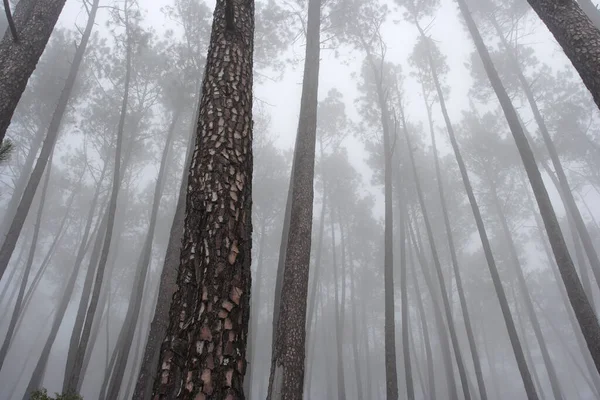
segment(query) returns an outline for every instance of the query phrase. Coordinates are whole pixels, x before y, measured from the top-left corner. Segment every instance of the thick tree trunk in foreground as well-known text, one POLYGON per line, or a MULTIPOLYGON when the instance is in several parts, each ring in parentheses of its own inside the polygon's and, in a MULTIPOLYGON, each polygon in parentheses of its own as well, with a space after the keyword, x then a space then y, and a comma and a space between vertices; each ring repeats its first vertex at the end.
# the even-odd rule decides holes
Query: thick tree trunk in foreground
MULTIPOLYGON (((16 211, 8 229, 6 237, 0 250, 0 281, 10 260, 31 205, 32 201, 57 139, 61 122, 66 110, 87 46, 93 27, 99 0, 94 0, 85 30, 75 54, 67 77, 51 119, 44 143, 37 161, 16 211)), ((47 30, 49 35, 64 4, 65 0, 36 1, 33 11, 32 24, 36 26, 34 30, 21 33, 19 44, 7 43, 8 35, 0 44, 0 142, 1 142, 14 108, 7 117, 9 121, 4 121, 5 116, 8 111, 5 107, 10 107, 5 85, 10 86, 10 90, 14 91, 19 84, 18 78, 5 75, 4 69, 8 66, 15 68, 20 72, 23 67, 18 64, 11 64, 11 59, 5 59, 3 52, 7 45, 16 46, 22 54, 19 58, 32 56, 32 54, 26 55, 26 49, 19 47, 27 44, 24 34, 38 36, 43 36, 47 30), (49 25, 53 17, 52 26, 46 27, 38 25, 49 25)), ((34 0, 21 0, 17 6, 17 13, 21 6, 25 7, 34 0)), ((41 46, 40 54, 47 41, 47 37, 43 42, 36 45, 41 46)), ((23 81, 23 90, 29 76, 23 81)), ((17 19, 15 14, 15 22, 19 25, 17 19)), ((17 101, 21 94, 22 90, 18 94, 17 101)), ((35 66, 36 58, 31 72, 35 66)))
POLYGON ((0 44, 0 143, 2 143, 13 114, 27 83, 29 78, 35 69, 38 61, 44 50, 64 5, 66 0, 20 0, 14 10, 13 17, 19 41, 15 41, 10 32, 6 32, 0 44))
POLYGON ((553 35, 581 77, 584 83, 592 95, 596 103, 600 108, 600 31, 585 13, 575 0, 528 0, 528 2, 553 35))
POLYGON ((189 175, 184 236, 176 290, 172 301, 166 338, 162 345, 152 399, 244 399, 243 382, 246 366, 246 346, 250 310, 251 256, 252 116, 252 81, 254 14, 254 1, 219 0, 216 4, 202 92, 194 152, 189 175))
POLYGON ((309 0, 308 5, 307 38, 300 116, 294 154, 294 165, 291 178, 292 194, 291 200, 289 234, 285 256, 285 270, 283 274, 280 309, 278 317, 272 356, 268 395, 269 400, 282 400, 303 399, 306 327, 306 309, 308 286, 312 227, 314 170, 320 55, 320 38, 321 0, 309 0))
POLYGON ((442 269, 434 239, 433 230, 431 225, 416 166, 410 136, 403 118, 402 118, 405 136, 407 143, 407 147, 420 206, 432 255, 434 265, 441 291, 442 302, 446 316, 451 341, 454 351, 462 386, 464 399, 470 400, 471 398, 465 366, 463 361, 462 352, 459 346, 454 320, 452 314, 442 269))
MULTIPOLYGON (((12 341, 22 304, 30 273, 33 265, 42 219, 44 206, 50 179, 51 169, 51 164, 46 171, 45 178, 42 190, 40 194, 40 202, 34 228, 33 238, 30 247, 26 264, 24 270, 24 274, 19 289, 16 301, 5 338, 1 347, 0 348, 0 371, 4 365, 4 364, 10 345, 12 341)), ((52 153, 49 157, 52 158, 52 153)))
MULTIPOLYGON (((558 266, 570 300, 597 368, 600 370, 600 325, 593 309, 586 295, 567 247, 552 204, 533 154, 511 100, 503 86, 482 38, 464 0, 458 0, 459 6, 483 63, 490 82, 498 98, 518 149, 536 199, 554 254, 558 266)), ((599 65, 590 73, 597 74, 600 66, 600 32, 592 26, 586 16, 584 19, 596 33, 599 38, 596 43, 598 47, 598 52, 594 59, 599 65)), ((554 4, 558 10, 574 1, 572 0, 564 0, 560 5, 554 4)), ((536 1, 530 0, 531 3, 548 5, 549 1, 536 1)), ((598 98, 596 102, 600 102, 600 91, 597 91, 598 98)), ((600 79, 596 79, 596 83, 600 86, 600 79)), ((585 36, 585 32, 581 32, 581 36, 585 36)), ((580 9, 576 6, 581 14, 580 9)), ((573 28, 577 28, 576 24, 573 28)))

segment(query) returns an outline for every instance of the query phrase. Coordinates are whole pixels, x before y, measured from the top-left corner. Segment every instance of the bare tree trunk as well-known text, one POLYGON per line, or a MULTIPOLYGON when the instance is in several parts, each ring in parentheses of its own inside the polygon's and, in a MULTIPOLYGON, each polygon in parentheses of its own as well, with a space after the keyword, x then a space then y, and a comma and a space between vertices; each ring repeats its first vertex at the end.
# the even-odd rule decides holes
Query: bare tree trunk
POLYGON ((314 168, 319 76, 321 0, 308 0, 307 37, 306 52, 300 114, 291 181, 292 194, 291 198, 289 234, 285 256, 285 268, 283 275, 280 310, 277 320, 273 350, 267 400, 283 400, 302 399, 303 394, 306 327, 306 309, 309 273, 312 228, 314 168))
POLYGON ((429 218, 424 197, 421 188, 420 178, 419 178, 414 157, 412 145, 403 114, 401 114, 404 131, 407 142, 407 147, 410 160, 420 206, 422 213, 431 250, 433 261, 441 291, 442 301, 448 325, 448 328, 458 367, 464 398, 470 400, 471 396, 468 384, 466 371, 457 337, 454 320, 452 314, 442 269, 434 239, 433 230, 429 218))
POLYGON ((152 399, 159 400, 172 399, 179 391, 183 397, 244 399, 243 384, 246 366, 246 349, 250 308, 252 228, 251 202, 252 180, 252 81, 254 18, 254 1, 219 0, 216 4, 205 74, 203 80, 195 148, 189 176, 184 234, 177 284, 169 314, 170 320, 165 339, 162 344, 152 399))
POLYGON ((17 5, 13 14, 13 19, 17 29, 18 40, 14 39, 12 35, 7 31, 0 43, 0 143, 2 143, 13 114, 22 94, 26 87, 27 81, 35 69, 38 61, 43 52, 64 5, 66 0, 21 0, 17 5))
MULTIPOLYGON (((484 65, 488 77, 501 105, 518 149, 541 213, 558 266, 570 300, 597 368, 600 370, 600 326, 597 318, 580 281, 566 244, 549 196, 532 152, 516 112, 495 68, 481 36, 464 0, 458 0, 459 6, 484 65)), ((583 26, 579 26, 582 22, 573 20, 570 28, 593 29, 598 37, 598 57, 593 59, 600 64, 600 33, 585 16, 583 26)), ((530 5, 544 8, 555 2, 529 0, 530 5)), ((556 4, 552 6, 558 9, 568 8, 572 4, 581 12, 577 5, 571 0, 565 0, 560 6, 556 4)), ((587 34, 582 31, 576 35, 582 38, 587 34)), ((599 68, 595 68, 591 73, 596 76, 599 68)), ((600 101, 600 90, 595 94, 598 95, 596 102, 600 101)), ((592 53, 586 53, 583 57, 588 57, 592 53)))
MULTIPOLYGON (((456 400, 459 398, 455 380, 450 346, 445 330, 445 326, 443 316, 439 302, 439 294, 428 271, 428 265, 424 255, 419 233, 415 234, 411 225, 409 222, 409 230, 412 244, 416 254, 418 262, 421 266, 422 273, 431 296, 434 315, 434 319, 438 333, 446 375, 448 395, 450 399, 456 400)), ((422 315, 425 316, 424 310, 422 315)))
POLYGON ((67 384, 64 391, 66 393, 75 393, 78 385, 81 379, 81 369, 87 348, 93 320, 95 315, 110 247, 115 219, 116 210, 119 187, 124 124, 127 111, 129 91, 129 85, 131 74, 131 54, 132 50, 128 30, 127 3, 125 3, 125 23, 127 47, 126 54, 126 72, 124 82, 124 92, 123 101, 121 107, 119 124, 117 130, 117 138, 114 173, 108 212, 106 231, 103 244, 92 293, 78 347, 74 357, 73 366, 71 370, 67 372, 68 377, 66 380, 67 384))
MULTIPOLYGON (((5 338, 0 349, 0 371, 4 365, 9 348, 12 341, 19 315, 22 310, 22 303, 30 273, 34 260, 36 248, 38 244, 38 240, 47 192, 50 180, 51 168, 51 163, 46 171, 45 178, 40 196, 39 206, 34 228, 33 236, 26 264, 24 270, 24 274, 19 289, 16 301, 5 338)), ((52 153, 49 158, 52 159, 52 153)))
POLYGON ((413 276, 413 285, 414 285, 417 309, 419 315, 422 334, 425 350, 427 364, 428 378, 427 384, 428 392, 423 394, 429 399, 434 400, 436 399, 436 392, 435 375, 433 363, 433 357, 431 344, 428 325, 425 312, 418 281, 415 264, 413 257, 412 247, 408 246, 409 263, 411 267, 411 272, 413 276))

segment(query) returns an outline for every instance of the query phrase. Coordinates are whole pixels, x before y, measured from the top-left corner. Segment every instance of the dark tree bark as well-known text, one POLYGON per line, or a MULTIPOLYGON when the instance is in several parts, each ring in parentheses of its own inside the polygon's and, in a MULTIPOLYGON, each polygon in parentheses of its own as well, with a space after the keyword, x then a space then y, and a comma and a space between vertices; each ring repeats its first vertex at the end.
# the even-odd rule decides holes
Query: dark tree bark
MULTIPOLYGON (((64 4, 65 0, 49 0, 43 1, 21 0, 16 8, 15 21, 18 27, 22 24, 26 24, 19 33, 22 40, 18 44, 10 43, 6 36, 0 44, 0 142, 1 142, 17 102, 33 69, 48 39, 42 40, 44 35, 49 35, 64 4), (27 65, 19 63, 28 59, 34 60, 29 73, 26 77, 13 76, 5 69, 9 67, 20 74, 28 72, 27 65), (22 19, 20 23, 16 13, 22 13, 21 18, 25 18, 27 6, 31 7, 31 19, 22 19), (35 46, 39 46, 39 54, 34 58, 34 47, 29 50, 24 46, 35 46), (12 56, 5 52, 17 52, 17 56, 12 56), (11 99, 17 96, 13 107, 11 99), (33 35, 35 40, 28 38, 33 35), (22 81, 22 88, 18 88, 22 81)), ((51 119, 46 136, 39 156, 8 230, 7 235, 0 249, 0 281, 5 271, 17 242, 37 189, 57 139, 61 122, 66 110, 87 46, 94 22, 99 0, 94 0, 82 38, 75 54, 67 77, 51 119)))
MULTIPOLYGON (((188 149, 181 182, 178 200, 171 227, 170 234, 160 279, 154 314, 150 327, 147 340, 142 358, 141 368, 138 377, 132 400, 149 400, 152 393, 152 388, 154 384, 154 371, 156 371, 160 353, 160 346, 168 327, 168 318, 171 300, 176 289, 177 269, 179 264, 184 226, 188 175, 194 148, 194 134, 192 134, 188 144, 188 149)), ((192 133, 195 131, 199 113, 199 101, 198 103, 193 121, 192 133)))
POLYGON ((184 236, 176 288, 169 313, 170 322, 162 345, 152 399, 244 399, 243 382, 246 366, 246 345, 250 310, 251 258, 252 114, 254 1, 219 0, 216 4, 205 73, 203 81, 195 147, 189 175, 184 236))
POLYGON ((68 393, 76 393, 79 384, 82 379, 81 373, 82 367, 90 336, 92 325, 96 312, 105 270, 108 259, 114 224, 119 190, 121 173, 120 174, 125 119, 127 114, 132 58, 131 40, 129 36, 129 24, 127 14, 127 1, 124 6, 125 12, 126 58, 125 62, 126 70, 124 82, 124 93, 120 113, 120 117, 117 129, 115 159, 111 192, 107 214, 107 223, 102 248, 91 295, 78 347, 73 358, 72 368, 66 371, 65 381, 66 383, 63 392, 68 393))
POLYGON ((121 387, 124 376, 130 350, 133 345, 134 334, 137 326, 140 313, 142 306, 142 302, 146 280, 151 259, 154 238, 161 198, 163 193, 169 157, 169 151, 172 146, 175 136, 175 128, 179 118, 180 112, 178 108, 173 114, 166 141, 163 151, 153 199, 153 203, 149 220, 150 221, 144 244, 140 252, 133 289, 131 294, 125 319, 119 336, 123 335, 123 341, 121 350, 117 356, 116 363, 112 377, 108 384, 107 395, 109 399, 118 399, 121 387))
POLYGON ((431 250, 433 261, 441 291, 441 295, 443 306, 446 316, 451 341, 454 351, 462 386, 464 399, 470 400, 471 396, 469 388, 465 366, 463 361, 462 352, 459 346, 454 320, 452 314, 442 269, 436 245, 434 240, 433 229, 430 222, 424 197, 421 189, 421 185, 415 161, 410 137, 403 114, 401 114, 405 137, 407 142, 407 147, 411 165, 418 198, 424 221, 427 235, 431 250))
POLYGON ((10 33, 6 32, 0 44, 0 143, 2 143, 13 114, 27 83, 29 78, 35 69, 38 61, 44 50, 64 5, 66 0, 20 0, 14 11, 13 17, 19 41, 15 41, 10 33))
POLYGON ((592 95, 596 103, 600 108, 600 31, 585 13, 575 0, 528 0, 528 2, 553 35, 581 77, 584 83, 592 95))
MULTIPOLYGON (((24 274, 19 289, 15 305, 11 317, 5 338, 0 349, 0 371, 4 365, 9 348, 12 341, 19 315, 22 310, 22 303, 29 278, 30 273, 33 265, 42 219, 44 206, 50 179, 51 169, 51 163, 46 171, 45 178, 40 196, 40 201, 35 223, 32 242, 31 243, 26 264, 24 268, 24 274)), ((51 153, 50 159, 53 157, 51 153)))
POLYGON ((303 393, 306 328, 306 312, 312 227, 314 170, 320 55, 320 40, 321 0, 308 0, 307 38, 300 115, 294 155, 294 164, 292 170, 289 234, 286 251, 280 304, 272 356, 268 395, 269 400, 282 400, 302 399, 303 393))
MULTIPOLYGON (((478 51, 491 84, 498 98, 518 149, 536 199, 554 254, 558 266, 571 303, 597 368, 600 370, 600 325, 587 297, 577 273, 566 244, 549 196, 533 154, 513 105, 501 81, 481 36, 464 0, 458 0, 459 6, 478 51)), ((561 9, 574 1, 566 0, 554 6, 561 9)), ((530 0, 530 3, 543 4, 548 5, 548 1, 537 1, 530 0)), ((592 26, 591 27, 600 37, 600 31, 592 26)), ((600 51, 599 53, 596 61, 600 63, 600 51)), ((591 24, 586 16, 584 20, 591 24)), ((585 31, 580 33, 585 36, 585 31)), ((600 50, 600 38, 598 49, 600 50)))

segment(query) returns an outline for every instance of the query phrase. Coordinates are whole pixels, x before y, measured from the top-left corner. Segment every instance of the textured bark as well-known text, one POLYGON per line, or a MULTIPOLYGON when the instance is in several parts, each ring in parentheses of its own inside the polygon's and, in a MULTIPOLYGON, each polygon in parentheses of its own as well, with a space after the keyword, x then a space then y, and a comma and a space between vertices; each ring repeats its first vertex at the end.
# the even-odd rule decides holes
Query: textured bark
MULTIPOLYGON (((87 24, 80 43, 75 54, 67 77, 51 119, 41 151, 23 194, 0 251, 0 280, 3 275, 14 250, 37 189, 57 139, 62 119, 65 113, 92 30, 99 1, 95 0, 91 9, 87 24)), ((0 142, 1 142, 15 107, 10 104, 9 98, 15 97, 17 88, 20 84, 19 77, 7 75, 6 67, 15 68, 20 72, 20 68, 26 68, 26 65, 19 64, 18 60, 24 61, 28 57, 33 60, 33 47, 29 51, 18 46, 41 46, 39 53, 33 62, 32 71, 48 39, 40 40, 43 35, 50 34, 65 1, 52 0, 38 1, 33 6, 31 18, 25 27, 19 33, 22 40, 17 44, 7 43, 7 36, 0 44, 0 142), (18 48, 12 50, 23 54, 13 60, 10 55, 6 60, 3 51, 11 51, 11 46, 18 48), (28 45, 31 35, 41 38, 33 41, 28 45)), ((34 0, 21 0, 17 6, 15 14, 15 21, 18 26, 26 21, 19 22, 17 15, 21 7, 25 7, 34 0)), ((24 80, 15 102, 15 106, 24 88, 29 75, 24 80)))
POLYGON ((413 150, 409 134, 403 117, 403 122, 405 137, 407 141, 407 147, 420 206, 432 255, 433 261, 439 284, 443 306, 446 316, 451 341, 454 351, 462 386, 464 399, 470 400, 471 396, 467 378, 466 369, 463 361, 462 352, 459 346, 454 320, 452 314, 442 269, 436 245, 434 240, 433 229, 431 225, 424 197, 422 192, 420 180, 414 158, 413 150))
POLYGON ((600 108, 600 31, 580 7, 575 0, 528 0, 528 2, 553 35, 578 72, 584 83, 592 95, 596 103, 600 108))
MULTIPOLYGON (((12 341, 19 315, 22 310, 22 303, 25 293, 25 291, 34 260, 42 219, 44 206, 50 179, 51 169, 51 164, 46 171, 44 183, 40 195, 40 201, 35 223, 32 242, 31 243, 26 264, 24 268, 24 274, 19 289, 16 301, 5 338, 1 347, 0 348, 0 371, 4 365, 9 348, 12 341)), ((49 158, 53 158, 51 154, 49 158)))
MULTIPOLYGON (((184 225, 186 198, 189 168, 194 148, 193 133, 188 144, 188 149, 181 182, 178 200, 171 227, 170 234, 160 279, 155 309, 143 355, 141 366, 132 400, 149 400, 152 393, 152 388, 154 384, 154 372, 157 368, 160 352, 161 342, 165 336, 168 326, 168 318, 171 301, 176 288, 177 270, 179 263, 184 225)), ((193 121, 192 133, 195 131, 199 110, 198 103, 193 121)))
MULTIPOLYGON (((68 370, 65 379, 66 384, 63 392, 68 393, 76 393, 79 384, 82 379, 81 373, 82 367, 90 336, 92 325, 97 308, 99 297, 109 253, 115 219, 118 196, 120 186, 122 149, 125 119, 127 114, 129 91, 129 86, 131 74, 132 52, 128 29, 129 29, 126 11, 125 21, 126 39, 126 70, 124 82, 124 91, 123 100, 121 105, 120 116, 116 134, 116 146, 112 188, 107 215, 106 231, 104 236, 102 248, 91 295, 78 347, 73 358, 72 368, 68 370)), ((123 9, 127 10, 127 4, 126 2, 123 9)))
POLYGON ((594 3, 590 0, 578 0, 579 5, 584 12, 592 22, 597 29, 600 29, 600 11, 594 3))
POLYGON ((544 363, 549 379, 554 398, 558 400, 564 399, 559 379, 555 369, 547 347, 546 341, 543 335, 539 321, 534 308, 516 248, 503 208, 499 199, 493 178, 488 174, 487 182, 489 182, 492 190, 492 196, 495 208, 500 221, 503 233, 508 244, 510 258, 516 273, 517 283, 522 297, 522 301, 532 326, 541 351, 544 363))
MULTIPOLYGON (((600 288, 600 259, 595 248, 592 240, 582 216, 577 205, 561 162, 556 148, 553 142, 530 85, 525 76, 518 60, 514 49, 506 39, 496 19, 492 16, 490 19, 503 45, 509 54, 512 64, 529 104, 551 159, 558 181, 557 187, 569 216, 569 221, 573 223, 580 238, 591 266, 598 285, 600 288)), ((591 290, 587 291, 590 302, 592 303, 591 290)), ((579 246, 577 238, 575 237, 575 245, 579 246)), ((527 132, 523 128, 523 133, 527 136, 527 132)), ((581 269, 585 269, 585 265, 580 265, 581 269)), ((586 280, 588 285, 590 280, 586 280)))
MULTIPOLYGON (((491 84, 498 98, 518 149, 536 199, 554 254, 558 266, 571 303, 597 368, 600 370, 600 325, 587 297, 577 273, 566 244, 549 196, 531 149, 511 100, 503 86, 482 38, 464 0, 458 0, 461 11, 478 51, 491 84)), ((558 9, 573 2, 571 0, 565 0, 555 5, 558 9)), ((531 0, 530 3, 547 4, 548 2, 535 2, 531 0)), ((600 53, 599 51, 596 61, 600 63, 600 53)), ((595 32, 600 36, 600 32, 592 26, 595 32)), ((586 17, 587 24, 591 24, 586 17)), ((598 42, 600 51, 600 39, 598 42)))
POLYGON ((66 0, 20 0, 16 7, 13 16, 19 40, 15 41, 10 33, 6 32, 0 44, 0 144, 3 140, 15 109, 25 88, 29 78, 35 69, 38 61, 43 52, 64 5, 66 0))
POLYGON ((130 297, 126 315, 121 331, 119 335, 123 334, 122 350, 118 354, 111 380, 109 382, 106 394, 109 399, 118 399, 121 388, 121 385, 124 377, 130 349, 133 345, 134 334, 137 326, 141 308, 144 290, 146 286, 146 280, 151 259, 153 243, 161 197, 163 193, 170 149, 174 140, 175 134, 175 128, 179 118, 180 113, 177 109, 173 114, 166 141, 163 151, 153 199, 153 203, 149 219, 149 225, 144 244, 140 252, 133 289, 130 297))
POLYGON ((291 199, 289 233, 285 255, 285 269, 283 276, 280 308, 272 354, 271 367, 267 399, 274 400, 302 399, 303 393, 306 331, 306 312, 310 259, 313 207, 313 190, 316 132, 319 76, 321 0, 308 0, 307 38, 300 115, 296 140, 291 181, 292 193, 291 199))
POLYGON ((244 399, 243 382, 246 366, 246 344, 249 319, 251 250, 252 120, 252 81, 254 14, 254 1, 218 0, 216 5, 205 74, 203 81, 195 147, 189 175, 184 236, 177 281, 178 288, 174 294, 169 315, 170 320, 165 339, 162 345, 157 375, 152 399, 244 399), (227 2, 231 7, 232 15, 228 23, 226 16, 227 2))
POLYGON ((443 315, 439 301, 440 294, 429 273, 429 266, 423 252, 423 247, 418 229, 418 225, 413 226, 409 223, 409 230, 411 242, 417 256, 417 259, 421 267, 421 271, 431 296, 435 323, 438 333, 446 375, 448 395, 450 399, 456 400, 459 398, 455 380, 450 346, 446 332, 443 315))

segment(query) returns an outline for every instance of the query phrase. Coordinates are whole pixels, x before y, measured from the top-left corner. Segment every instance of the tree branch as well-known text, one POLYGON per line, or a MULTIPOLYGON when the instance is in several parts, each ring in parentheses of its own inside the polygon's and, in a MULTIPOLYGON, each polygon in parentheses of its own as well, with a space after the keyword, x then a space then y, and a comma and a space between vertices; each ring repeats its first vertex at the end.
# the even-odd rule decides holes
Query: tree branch
POLYGON ((19 41, 16 28, 11 12, 10 7, 9 0, 3 0, 4 7, 6 16, 11 33, 13 37, 14 42, 18 42, 19 41))

